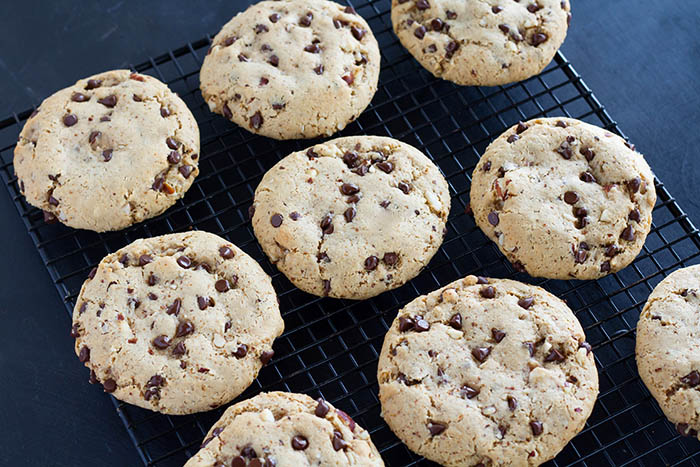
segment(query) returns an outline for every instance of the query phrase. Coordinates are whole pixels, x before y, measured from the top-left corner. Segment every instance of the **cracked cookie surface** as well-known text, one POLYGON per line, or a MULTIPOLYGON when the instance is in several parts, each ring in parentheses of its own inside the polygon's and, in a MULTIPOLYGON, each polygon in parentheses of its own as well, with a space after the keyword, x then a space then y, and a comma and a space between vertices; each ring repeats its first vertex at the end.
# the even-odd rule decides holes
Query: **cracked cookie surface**
POLYGON ((228 241, 209 233, 196 231, 138 240, 103 259, 84 284, 76 301, 71 334, 76 339, 75 351, 79 358, 91 371, 90 382, 100 382, 106 391, 123 401, 162 413, 183 414, 205 411, 228 402, 249 386, 262 366, 272 358, 272 343, 282 332, 284 326, 271 280, 254 260, 228 241))
POLYGON ((380 64, 378 44, 365 20, 351 8, 327 0, 283 0, 261 2, 253 5, 226 24, 213 40, 212 48, 204 61, 200 75, 202 94, 210 109, 254 133, 277 139, 309 138, 332 135, 360 115, 370 102, 377 88, 380 64))
POLYGON ((392 21, 394 30, 400 41, 423 67, 438 77, 463 85, 493 86, 522 80, 540 73, 552 59, 564 40, 570 19, 570 6, 567 0, 392 0, 392 21))
POLYGON ((576 120, 564 118, 547 118, 521 123, 509 129, 489 145, 473 172, 471 190, 471 206, 477 224, 519 271, 525 271, 533 276, 562 279, 594 279, 622 269, 629 265, 639 253, 651 228, 652 212, 656 199, 653 175, 643 156, 621 138, 601 128, 576 120))
POLYGON ((315 400, 303 394, 280 392, 268 392, 238 403, 227 409, 206 436, 200 451, 186 463, 186 467, 242 466, 277 467, 332 466, 384 466, 383 462, 367 431, 358 425, 346 414, 322 399, 315 400))
POLYGON ((399 312, 385 338, 378 365, 379 394, 383 417, 396 435, 413 451, 446 466, 538 465, 554 457, 584 425, 592 410, 598 391, 598 378, 593 354, 578 321, 564 302, 541 288, 514 281, 468 276, 411 302, 399 312))
POLYGON ((300 289, 319 296, 356 299, 368 298, 397 287, 416 276, 430 260, 442 242, 450 206, 449 188, 439 169, 423 154, 412 146, 390 138, 371 136, 359 136, 334 139, 288 155, 267 172, 256 190, 252 218, 255 234, 268 257, 300 289))
POLYGON ((700 345, 697 338, 700 333, 700 323, 698 319, 700 308, 700 266, 692 266, 675 271, 658 284, 648 298, 637 325, 636 350, 636 360, 640 376, 670 421, 675 424, 680 435, 697 437, 700 430, 700 345))
POLYGON ((121 229, 162 213, 184 195, 198 173, 199 129, 186 104, 165 85, 153 77, 124 70, 112 70, 80 80, 74 85, 57 92, 43 101, 37 112, 27 120, 14 153, 14 166, 20 188, 29 203, 43 210, 46 222, 59 221, 71 227, 101 232, 121 229))

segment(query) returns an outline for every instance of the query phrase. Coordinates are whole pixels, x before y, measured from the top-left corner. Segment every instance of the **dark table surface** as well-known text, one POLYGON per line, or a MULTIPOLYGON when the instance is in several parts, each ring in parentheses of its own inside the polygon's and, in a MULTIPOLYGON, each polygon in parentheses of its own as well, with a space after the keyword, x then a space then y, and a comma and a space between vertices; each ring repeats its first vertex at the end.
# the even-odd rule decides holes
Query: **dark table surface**
MULTIPOLYGON (((59 298, 6 191, 0 189, 0 343, 0 399, 5 401, 0 408, 0 465, 92 465, 113 466, 136 465, 141 463, 107 396, 98 387, 87 384, 87 372, 73 355, 68 319, 59 298)), ((700 159, 694 152, 700 145, 700 36, 696 33, 700 20, 700 2, 660 2, 656 0, 573 0, 573 21, 563 51, 647 160, 694 222, 700 223, 700 198, 697 187, 700 159)), ((80 78, 107 69, 125 67, 214 32, 249 1, 234 0, 171 0, 159 2, 134 1, 93 2, 28 0, 4 3, 0 11, 0 27, 4 37, 0 54, 0 118, 39 103, 44 97, 80 78)))

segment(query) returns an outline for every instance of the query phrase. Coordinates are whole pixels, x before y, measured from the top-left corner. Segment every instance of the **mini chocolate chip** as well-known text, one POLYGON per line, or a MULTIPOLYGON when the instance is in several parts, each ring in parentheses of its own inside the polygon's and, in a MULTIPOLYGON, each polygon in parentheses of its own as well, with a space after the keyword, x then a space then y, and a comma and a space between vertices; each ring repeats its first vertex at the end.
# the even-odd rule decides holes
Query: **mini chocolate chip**
POLYGON ((557 362, 561 362, 565 360, 565 356, 560 352, 556 349, 552 348, 549 353, 544 359, 545 362, 551 362, 555 361, 557 362))
POLYGON ((479 395, 480 391, 477 389, 465 384, 460 389, 460 390, 462 397, 466 397, 467 399, 471 399, 479 395))
POLYGON ((168 162, 172 164, 176 164, 180 162, 181 160, 181 156, 179 152, 175 151, 171 151, 168 156, 167 158, 168 162))
POLYGON ((248 349, 248 348, 246 344, 240 344, 236 350, 233 354, 235 357, 239 359, 243 358, 247 355, 248 349))
POLYGON ((516 134, 512 134, 514 135, 510 135, 507 139, 508 144, 509 143, 513 143, 521 138, 516 134))
POLYGON ((474 358, 478 361, 482 363, 486 360, 491 352, 491 348, 489 347, 477 347, 473 349, 472 349, 471 353, 474 358))
POLYGON ((429 422, 427 426, 431 436, 435 436, 439 435, 445 431, 447 427, 444 423, 432 421, 430 422, 429 422))
POLYGON ((66 114, 63 118, 63 122, 66 127, 70 127, 76 124, 78 120, 77 116, 73 114, 66 114))
POLYGON ((176 261, 179 266, 185 269, 191 267, 192 263, 191 259, 185 255, 181 255, 183 256, 178 257, 176 261))
POLYGON ((89 347, 85 346, 83 346, 80 351, 79 354, 79 361, 82 363, 88 362, 90 359, 90 351, 89 347))
POLYGON ((456 313, 449 319, 448 323, 451 327, 458 330, 462 329, 462 317, 460 313, 456 313))
POLYGON ((414 32, 414 36, 420 39, 423 39, 425 36, 427 30, 426 29, 424 26, 421 25, 415 29, 414 32))
POLYGON ((515 411, 518 405, 517 400, 515 397, 508 395, 506 399, 507 399, 507 403, 510 411, 515 411))
POLYGON ((534 297, 523 297, 518 300, 518 305, 523 308, 525 309, 529 309, 532 305, 534 301, 534 297))
POLYGON ((218 292, 223 293, 227 292, 230 288, 230 285, 227 279, 220 279, 215 282, 215 288, 218 292))
MULTIPOLYGON (((110 378, 106 380, 105 380, 103 384, 103 389, 104 387, 105 392, 110 393, 114 392, 116 390, 117 386, 116 382, 114 379, 110 378)), ((92 378, 92 373, 91 376, 92 378)), ((96 382, 96 377, 95 380, 96 382)))
POLYGON ((259 358, 263 365, 265 365, 269 363, 273 357, 274 355, 274 351, 270 350, 268 351, 263 351, 260 356, 259 358))
POLYGON ((543 425, 541 422, 537 421, 531 421, 530 424, 531 430, 534 436, 538 436, 542 434, 543 432, 543 425))
POLYGON ((490 299, 494 298, 496 294, 494 287, 490 286, 486 286, 488 287, 482 287, 479 292, 481 296, 481 297, 485 298, 490 299))
POLYGON ((592 183, 596 182, 596 178, 595 177, 592 173, 588 172, 582 172, 579 177, 581 181, 588 183, 592 183))
POLYGON ((349 207, 344 213, 344 217, 347 223, 348 222, 349 223, 353 221, 353 220, 356 215, 356 209, 353 207, 349 207))
POLYGON ((357 193, 361 190, 360 189, 357 185, 350 183, 343 183, 340 188, 340 190, 342 194, 347 196, 352 195, 357 193))
POLYGON ((179 322, 176 328, 176 337, 181 337, 189 335, 193 333, 195 329, 194 324, 188 320, 184 320, 179 322))
POLYGON ((161 350, 166 349, 170 344, 170 339, 168 336, 164 335, 160 335, 155 338, 154 338, 152 342, 153 346, 161 350))
POLYGON ((305 450, 308 446, 308 441, 305 437, 300 435, 297 435, 292 438, 292 442, 291 443, 294 450, 305 450))
POLYGON ((189 178, 190 174, 193 172, 194 168, 193 166, 187 165, 183 165, 178 168, 179 173, 185 178, 189 178))
POLYGON ((635 232, 631 225, 628 225, 623 231, 621 235, 621 238, 625 240, 630 242, 634 241, 636 237, 635 232))
POLYGON ((170 315, 178 315, 180 311, 181 305, 182 302, 180 298, 176 298, 171 305, 167 308, 166 313, 170 315))
POLYGON ((579 195, 576 192, 572 191, 567 191, 564 195, 564 201, 568 204, 573 205, 577 203, 580 199, 579 195))
POLYGON ((498 226, 499 222, 500 222, 498 213, 494 211, 492 211, 488 214, 487 218, 488 222, 493 226, 498 226))
POLYGON ((167 139, 166 137, 166 144, 170 149, 174 150, 178 149, 179 145, 177 141, 172 137, 168 137, 167 139))
POLYGON ((273 227, 277 228, 281 226, 283 222, 283 217, 281 214, 277 213, 270 217, 270 222, 273 227))
POLYGON ((370 271, 374 270, 377 268, 379 261, 377 257, 375 256, 370 256, 365 260, 364 265, 365 270, 370 271))
POLYGON ((504 331, 497 329, 493 328, 495 329, 492 329, 492 336, 494 340, 498 343, 499 343, 506 337, 506 333, 504 331))
POLYGON ((263 123, 264 120, 260 111, 257 111, 250 119, 250 127, 254 129, 259 129, 263 123))
POLYGON ((97 102, 109 108, 112 108, 116 106, 117 102, 117 97, 114 95, 110 95, 108 96, 98 100, 97 102))

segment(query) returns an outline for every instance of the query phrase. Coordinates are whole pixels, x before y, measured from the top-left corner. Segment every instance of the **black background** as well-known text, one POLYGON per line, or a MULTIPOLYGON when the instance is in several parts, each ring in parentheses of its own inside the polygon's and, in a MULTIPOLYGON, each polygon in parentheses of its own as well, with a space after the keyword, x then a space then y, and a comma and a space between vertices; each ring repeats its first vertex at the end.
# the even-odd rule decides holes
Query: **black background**
MULTIPOLYGON (((139 459, 110 402, 100 388, 87 384, 88 371, 75 358, 69 333, 69 321, 46 272, 6 191, 0 190, 0 343, 0 465, 138 465, 139 459)), ((648 161, 655 172, 694 222, 700 222, 700 198, 697 187, 700 159, 694 152, 700 145, 700 85, 697 78, 700 74, 700 1, 681 2, 650 0, 573 0, 573 23, 562 51, 648 161)), ((47 95, 84 77, 107 69, 125 67, 217 31, 228 19, 250 2, 238 0, 195 0, 88 2, 69 0, 3 2, 0 8, 0 118, 36 105, 47 95)))

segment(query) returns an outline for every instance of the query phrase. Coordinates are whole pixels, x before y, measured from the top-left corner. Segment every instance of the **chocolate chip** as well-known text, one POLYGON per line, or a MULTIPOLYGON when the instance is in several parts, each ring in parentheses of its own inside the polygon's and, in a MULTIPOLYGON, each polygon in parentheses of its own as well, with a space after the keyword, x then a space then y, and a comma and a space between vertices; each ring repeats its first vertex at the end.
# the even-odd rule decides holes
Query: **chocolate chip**
POLYGON ((351 26, 351 32, 354 38, 358 40, 359 41, 363 38, 366 33, 366 30, 355 26, 351 26))
POLYGON ((347 223, 348 222, 349 223, 353 221, 353 220, 356 215, 356 209, 353 207, 349 207, 344 213, 344 217, 347 223))
POLYGON ((426 31, 427 31, 425 27, 421 25, 414 30, 414 36, 420 39, 422 39, 425 37, 426 31))
POLYGON ((270 217, 270 222, 273 227, 278 228, 282 225, 283 221, 283 217, 281 214, 277 213, 270 217))
POLYGON ((104 387, 105 392, 110 393, 114 392, 116 390, 117 386, 116 382, 114 379, 110 378, 106 380, 105 380, 103 384, 103 389, 104 387))
POLYGON ((460 313, 456 313, 449 319, 448 323, 451 327, 455 329, 460 330, 462 329, 462 317, 460 313))
POLYGON ((490 286, 486 286, 488 287, 482 287, 479 292, 481 296, 481 297, 485 298, 490 299, 494 298, 496 294, 494 287, 490 286))
POLYGON ((492 336, 494 340, 498 343, 499 343, 505 338, 506 334, 504 331, 497 329, 493 328, 495 329, 492 329, 492 336))
POLYGON ((102 80, 91 79, 89 79, 86 86, 85 89, 88 90, 94 89, 100 87, 102 83, 102 80))
POLYGON ((342 160, 348 168, 354 168, 360 165, 362 161, 356 152, 348 151, 344 153, 342 160))
POLYGON ((508 34, 510 31, 510 27, 505 24, 499 24, 498 26, 501 31, 506 34, 508 34))
POLYGON ((365 270, 370 271, 372 271, 376 269, 378 265, 379 261, 377 257, 378 256, 370 256, 365 260, 364 265, 365 270))
POLYGON ((77 92, 72 94, 71 99, 72 101, 77 102, 84 102, 90 100, 89 96, 77 92))
POLYGON ((535 3, 532 3, 527 6, 527 10, 531 13, 535 13, 541 9, 542 7, 539 5, 535 3))
POLYGON ((182 299, 178 298, 174 300, 174 302, 167 308, 166 313, 169 315, 178 315, 180 311, 181 305, 181 300, 182 299))
POLYGON ((586 260, 588 257, 588 251, 582 248, 579 248, 574 255, 575 263, 578 264, 583 264, 586 260))
POLYGON ((145 254, 140 256, 138 262, 139 266, 145 266, 145 265, 150 263, 153 262, 153 258, 149 255, 145 254))
POLYGON ((63 122, 66 127, 70 127, 76 124, 78 120, 77 116, 73 114, 66 114, 63 118, 63 122))
POLYGON ((323 296, 325 297, 329 296, 331 288, 331 281, 329 278, 328 280, 324 279, 322 282, 323 286, 323 296))
POLYGON ((637 150, 635 145, 628 142, 625 142, 624 145, 633 151, 637 150))
POLYGON ((354 82, 354 76, 353 74, 350 74, 342 76, 342 78, 346 83, 349 86, 353 84, 354 82))
POLYGON ((311 44, 304 47, 304 51, 311 53, 319 53, 320 51, 320 49, 318 45, 316 44, 311 44))
POLYGON ((596 182, 596 178, 595 177, 592 173, 588 172, 582 172, 579 177, 581 181, 588 183, 592 183, 596 182))
POLYGON ((48 199, 48 203, 53 206, 57 206, 59 205, 59 201, 51 195, 49 195, 48 199))
POLYGON ((400 332, 406 332, 414 328, 415 323, 413 319, 406 317, 400 317, 399 319, 399 323, 398 327, 400 332))
POLYGON ((233 354, 236 358, 240 359, 245 357, 247 354, 248 348, 246 344, 240 344, 236 350, 233 354))
POLYGON ((90 370, 89 383, 92 384, 96 384, 98 381, 97 377, 94 371, 95 370, 90 370))
POLYGON ((181 160, 181 156, 179 152, 175 151, 171 151, 168 156, 167 158, 168 162, 172 164, 176 164, 180 162, 181 160))
POLYGON ((498 6, 493 6, 492 9, 491 9, 494 14, 496 14, 502 11, 503 9, 502 7, 498 6))
POLYGON ((422 316, 416 316, 414 320, 413 329, 417 332, 424 332, 429 330, 430 328, 430 324, 428 321, 424 320, 422 316))
POLYGON ((314 68, 315 73, 318 75, 322 75, 324 71, 324 67, 323 64, 321 64, 314 68))
POLYGON ((462 397, 466 397, 467 399, 471 399, 479 395, 480 391, 470 386, 465 384, 460 389, 460 390, 462 397))
POLYGON ((305 450, 308 446, 308 441, 305 437, 300 435, 297 435, 292 438, 292 442, 291 443, 294 450, 305 450))
POLYGON ((325 215, 323 219, 321 221, 320 226, 324 234, 332 234, 334 231, 334 227, 332 223, 333 217, 331 213, 325 215))
POLYGON ((264 121, 262 115, 260 111, 257 111, 250 119, 250 127, 254 129, 259 129, 264 121))
POLYGON ((694 387, 700 384, 700 374, 698 371, 694 370, 688 374, 680 379, 681 382, 686 385, 690 387, 694 387))
POLYGON ((158 298, 159 297, 155 294, 151 292, 148 293, 148 298, 151 300, 157 300, 158 298))
POLYGON ((507 399, 507 403, 510 411, 515 411, 518 405, 517 400, 515 397, 508 395, 506 399, 507 399))
POLYGON ((74 324, 71 329, 70 336, 74 338, 80 337, 79 326, 78 324, 74 324))
POLYGON ((313 18, 313 14, 311 12, 307 12, 305 15, 300 18, 299 23, 301 26, 308 27, 310 26, 313 18))
POLYGON ((534 421, 535 422, 530 422, 530 429, 532 430, 532 434, 536 436, 537 436, 541 435, 544 430, 543 425, 542 427, 542 422, 534 421))
POLYGON ((271 55, 268 61, 269 64, 275 67, 278 67, 279 63, 279 57, 275 55, 271 55))
POLYGON ((179 173, 185 178, 188 178, 193 171, 195 167, 188 165, 183 165, 178 168, 179 173))
POLYGON ((166 349, 170 344, 170 339, 168 336, 164 335, 160 335, 155 338, 154 338, 152 342, 153 346, 161 350, 166 349))
POLYGON ((472 349, 471 353, 474 358, 478 361, 482 363, 486 360, 491 352, 491 348, 489 347, 477 347, 473 349, 472 349))
POLYGON ((498 226, 499 222, 500 222, 498 213, 494 211, 492 211, 488 214, 487 218, 488 222, 493 226, 498 226))
POLYGON ((565 356, 560 352, 556 349, 552 348, 549 353, 544 359, 545 362, 551 362, 555 361, 558 362, 562 362, 565 360, 565 356))
POLYGON ((230 120, 231 119, 233 115, 230 109, 226 103, 222 105, 222 110, 224 117, 230 120))
POLYGON ((182 255, 176 259, 177 264, 181 267, 185 269, 187 269, 192 266, 192 262, 190 258, 184 255, 182 255))
POLYGON ((80 351, 79 354, 79 361, 82 363, 88 362, 90 359, 90 350, 87 346, 83 346, 80 351))
POLYGON ((227 292, 230 288, 230 285, 227 279, 220 279, 215 282, 215 288, 218 292, 223 293, 227 292))
POLYGON ((520 139, 520 137, 516 134, 512 134, 514 135, 510 135, 507 139, 507 142, 511 144, 520 139))
POLYGON ((523 308, 525 309, 529 309, 532 305, 534 301, 534 297, 523 297, 518 300, 518 305, 523 308))
POLYGON ((332 441, 332 444, 335 451, 339 451, 346 448, 349 444, 343 440, 342 432, 341 434, 338 430, 334 430, 332 441))
POLYGON ((257 454, 255 450, 250 445, 246 445, 241 451, 242 456, 247 458, 252 459, 257 457, 257 454))
POLYGON ((330 410, 330 406, 326 403, 326 401, 321 398, 317 399, 317 403, 318 402, 314 412, 317 417, 324 418, 330 410))
POLYGON ((605 261, 601 263, 600 268, 600 272, 605 273, 607 273, 611 271, 611 266, 610 261, 605 261))
POLYGON ((568 204, 573 205, 577 203, 580 199, 579 195, 576 192, 572 191, 567 191, 564 195, 564 201, 568 204))
POLYGON ((109 108, 112 108, 116 106, 117 102, 117 97, 114 95, 110 95, 108 96, 98 100, 97 102, 109 108))
POLYGON ((547 41, 548 39, 547 33, 539 32, 538 33, 534 33, 530 38, 530 39, 529 43, 533 46, 537 47, 539 45, 547 41))
POLYGON ((639 210, 635 208, 635 209, 630 212, 628 216, 628 219, 632 221, 640 222, 641 218, 641 215, 639 210))
POLYGON ((445 54, 446 59, 450 59, 459 48, 459 43, 458 43, 454 41, 450 41, 446 46, 445 49, 446 53, 445 54))
POLYGON ((415 3, 417 9, 420 10, 425 10, 430 8, 430 6, 428 0, 417 0, 415 3))
POLYGON ((399 262, 399 255, 396 253, 391 252, 387 253, 384 253, 384 257, 383 255, 382 260, 388 266, 392 266, 397 265, 395 264, 399 262))
POLYGON ((340 190, 342 194, 347 196, 352 195, 357 193, 361 190, 360 189, 357 185, 350 183, 343 183, 340 188, 340 190))
POLYGON ((167 137, 165 143, 166 141, 166 145, 171 149, 174 150, 178 149, 179 145, 177 141, 172 137, 167 137))
POLYGON ((223 246, 219 248, 219 253, 222 258, 227 259, 232 259, 235 255, 234 251, 229 247, 227 246, 223 246))
POLYGON ((621 238, 625 240, 630 242, 634 241, 636 237, 635 232, 632 226, 628 225, 623 231, 621 235, 621 238))
POLYGON ((269 30, 267 26, 263 24, 257 24, 254 29, 257 35, 258 34, 265 32, 268 32, 269 30))
POLYGON ((433 31, 441 31, 445 25, 443 21, 439 18, 436 18, 432 20, 430 24, 433 31))
POLYGON ((605 252, 605 256, 609 257, 613 257, 619 254, 620 252, 620 248, 615 245, 608 245, 606 248, 605 252))
POLYGON ((631 193, 635 193, 638 192, 641 185, 641 178, 637 177, 626 182, 626 185, 631 193))
POLYGON ((676 428, 678 433, 683 436, 696 437, 698 433, 695 429, 690 428, 690 426, 686 423, 680 423, 675 426, 677 427, 676 428))
POLYGON ((269 19, 272 23, 276 23, 281 17, 278 13, 273 13, 268 17, 269 19))
POLYGON ((432 421, 430 421, 427 425, 427 427, 429 431, 431 436, 435 436, 439 435, 445 431, 447 427, 444 423, 432 421))

